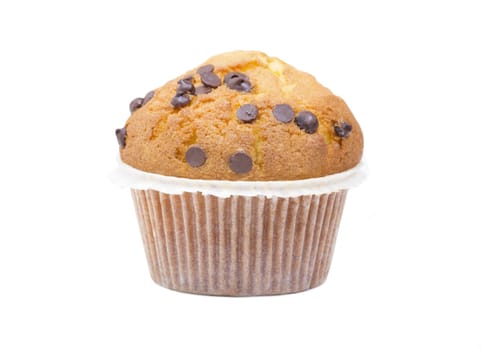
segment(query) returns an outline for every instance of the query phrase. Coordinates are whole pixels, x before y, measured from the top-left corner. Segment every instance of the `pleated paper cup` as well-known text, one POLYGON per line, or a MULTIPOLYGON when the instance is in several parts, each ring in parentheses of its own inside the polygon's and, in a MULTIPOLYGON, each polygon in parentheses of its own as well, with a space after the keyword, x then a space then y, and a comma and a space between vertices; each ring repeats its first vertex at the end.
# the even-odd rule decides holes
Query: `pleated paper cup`
POLYGON ((121 163, 113 178, 116 183, 131 188, 151 276, 155 282, 164 287, 178 291, 199 294, 237 296, 272 295, 300 292, 321 285, 327 277, 332 259, 337 233, 348 189, 359 183, 364 176, 362 164, 343 173, 316 179, 289 181, 264 181, 260 182, 197 180, 176 178, 142 172, 121 163))

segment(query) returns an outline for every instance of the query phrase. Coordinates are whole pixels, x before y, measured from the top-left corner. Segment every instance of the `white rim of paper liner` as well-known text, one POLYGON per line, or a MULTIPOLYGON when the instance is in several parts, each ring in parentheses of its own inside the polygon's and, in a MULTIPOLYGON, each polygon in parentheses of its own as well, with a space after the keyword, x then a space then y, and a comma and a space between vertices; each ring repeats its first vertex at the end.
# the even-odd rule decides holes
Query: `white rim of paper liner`
POLYGON ((211 180, 194 179, 175 177, 145 172, 130 166, 118 159, 118 166, 109 176, 111 181, 122 188, 139 189, 143 190, 150 189, 169 194, 181 194, 185 192, 200 192, 206 195, 212 195, 220 197, 241 196, 293 197, 303 195, 309 195, 330 193, 352 188, 363 182, 367 174, 366 165, 362 161, 354 167, 343 172, 322 177, 299 180, 261 181, 245 181, 211 180))

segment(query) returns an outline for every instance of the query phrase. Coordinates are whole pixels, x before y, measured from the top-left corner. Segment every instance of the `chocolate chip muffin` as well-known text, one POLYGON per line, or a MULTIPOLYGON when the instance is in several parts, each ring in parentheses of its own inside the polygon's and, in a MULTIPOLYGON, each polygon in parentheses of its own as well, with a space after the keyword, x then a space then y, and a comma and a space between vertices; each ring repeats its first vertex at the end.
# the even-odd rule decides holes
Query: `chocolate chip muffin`
POLYGON ((280 60, 260 52, 248 51, 236 51, 215 56, 204 63, 149 93, 143 98, 136 98, 130 104, 131 115, 124 128, 116 130, 122 162, 146 172, 170 176, 195 179, 259 181, 266 180, 295 180, 320 177, 341 172, 354 167, 360 162, 363 148, 363 137, 359 126, 345 102, 319 83, 311 75, 298 70, 280 60))
POLYGON ((130 102, 131 115, 124 128, 116 130, 121 156, 116 183, 131 188, 152 279, 160 285, 174 290, 198 294, 244 296, 282 294, 303 291, 320 285, 327 278, 347 190, 361 179, 363 138, 360 128, 344 101, 317 82, 313 76, 299 71, 282 61, 259 52, 237 51, 216 56, 159 88, 130 102))

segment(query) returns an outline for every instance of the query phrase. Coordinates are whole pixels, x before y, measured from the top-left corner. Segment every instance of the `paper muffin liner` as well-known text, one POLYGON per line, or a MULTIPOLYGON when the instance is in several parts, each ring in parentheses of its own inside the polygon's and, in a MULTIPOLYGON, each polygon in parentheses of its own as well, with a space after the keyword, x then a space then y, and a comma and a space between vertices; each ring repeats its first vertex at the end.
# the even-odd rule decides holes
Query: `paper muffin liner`
POLYGON ((238 182, 183 179, 141 172, 121 163, 121 168, 111 177, 118 185, 130 187, 136 210, 151 276, 156 283, 167 288, 188 293, 215 295, 238 296, 271 295, 299 292, 322 285, 328 275, 339 225, 348 189, 361 182, 366 174, 362 165, 343 173, 316 179, 288 181, 238 182), (200 191, 193 191, 196 183, 200 183, 200 191))
POLYGON ((151 275, 154 281, 162 286, 179 291, 199 294, 239 296, 284 294, 302 291, 318 286, 327 278, 347 190, 321 195, 306 195, 288 198, 260 196, 256 197, 234 196, 226 198, 198 193, 185 193, 178 195, 167 194, 154 190, 142 190, 132 189, 133 196, 151 275))

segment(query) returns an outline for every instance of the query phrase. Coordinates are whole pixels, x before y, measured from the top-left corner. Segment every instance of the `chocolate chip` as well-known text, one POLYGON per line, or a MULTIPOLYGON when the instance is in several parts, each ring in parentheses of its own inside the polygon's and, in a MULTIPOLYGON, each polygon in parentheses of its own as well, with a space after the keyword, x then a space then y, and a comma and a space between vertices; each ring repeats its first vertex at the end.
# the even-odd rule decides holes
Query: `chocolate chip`
POLYGON ((114 130, 117 138, 118 143, 121 148, 125 148, 126 144, 126 138, 127 134, 125 126, 124 128, 114 130))
POLYGON ((194 86, 192 83, 192 79, 182 79, 178 81, 178 86, 176 90, 177 95, 181 95, 185 93, 189 93, 194 94, 195 90, 194 86))
MULTIPOLYGON (((242 81, 239 85, 239 91, 250 92, 252 90, 252 86, 250 82, 248 81, 242 81)), ((238 90, 237 88, 236 90, 238 90)))
POLYGON ((238 72, 229 72, 231 73, 227 73, 224 77, 224 83, 228 85, 229 81, 233 81, 239 79, 245 80, 249 80, 249 78, 245 74, 238 72))
POLYGON ((211 64, 207 64, 209 65, 205 65, 198 68, 197 73, 201 75, 205 73, 209 73, 214 71, 214 66, 211 64))
POLYGON ((133 100, 131 102, 129 106, 130 112, 132 113, 136 110, 140 108, 149 102, 149 100, 151 100, 155 93, 155 91, 149 91, 144 98, 136 98, 133 100))
POLYGON ((295 123, 300 129, 304 130, 307 134, 312 134, 316 132, 319 124, 318 120, 314 114, 308 111, 301 111, 297 116, 295 119, 295 123))
POLYGON ((216 88, 220 86, 221 85, 221 81, 219 77, 215 74, 211 72, 208 72, 201 74, 201 80, 203 84, 209 87, 216 88))
POLYGON ((244 92, 249 92, 252 90, 252 86, 250 82, 248 77, 245 74, 237 72, 229 72, 231 73, 227 73, 224 77, 224 82, 227 86, 228 88, 239 91, 244 92))
POLYGON ((194 167, 198 167, 203 165, 204 164, 206 160, 206 156, 204 150, 198 146, 191 146, 187 151, 185 155, 186 160, 190 166, 194 167))
POLYGON ((256 119, 257 115, 258 115, 258 111, 257 107, 253 104, 245 104, 238 108, 236 115, 237 114, 238 119, 239 119, 244 122, 251 122, 256 119))
POLYGON ((275 118, 279 121, 285 123, 290 123, 294 116, 294 112, 291 106, 287 104, 276 104, 272 110, 272 112, 275 118))
POLYGON ((207 86, 202 85, 195 87, 195 95, 207 94, 211 92, 212 90, 212 88, 207 86))
POLYGON ((171 103, 172 106, 176 108, 180 108, 185 106, 189 104, 190 100, 190 98, 188 95, 184 94, 180 95, 176 95, 176 96, 172 98, 171 103))
POLYGON ((342 122, 338 125, 335 125, 334 128, 335 134, 340 137, 345 138, 349 136, 352 130, 352 125, 346 122, 342 122))
POLYGON ((142 98, 135 98, 134 101, 133 99, 129 105, 130 112, 132 113, 136 110, 142 107, 143 105, 144 99, 142 98))
POLYGON ((148 92, 145 96, 143 100, 143 106, 147 104, 153 97, 155 93, 155 91, 151 91, 149 92, 148 92))
POLYGON ((229 165, 230 169, 236 173, 241 174, 249 172, 252 168, 253 163, 251 157, 245 153, 243 152, 238 152, 233 154, 232 154, 229 159, 229 165))

